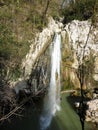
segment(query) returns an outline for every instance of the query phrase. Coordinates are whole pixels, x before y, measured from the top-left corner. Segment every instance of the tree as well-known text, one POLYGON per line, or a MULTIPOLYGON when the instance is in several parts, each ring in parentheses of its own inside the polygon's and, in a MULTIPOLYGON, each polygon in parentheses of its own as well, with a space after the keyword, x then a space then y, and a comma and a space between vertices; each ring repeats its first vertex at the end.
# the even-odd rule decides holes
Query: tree
MULTIPOLYGON (((94 70, 94 58, 91 53, 89 54, 91 54, 89 59, 87 60, 85 60, 85 49, 88 43, 89 36, 91 32, 91 29, 93 25, 93 19, 89 30, 89 31, 86 42, 85 42, 83 53, 81 53, 82 55, 81 54, 82 60, 79 61, 79 66, 77 74, 78 77, 80 82, 81 92, 81 97, 80 106, 80 110, 79 114, 82 127, 82 130, 84 130, 85 117, 85 113, 84 104, 85 106, 84 101, 84 91, 83 86, 85 82, 86 76, 87 78, 89 74, 91 76, 94 70)), ((96 1, 96 0, 94 2, 92 13, 93 17, 95 15, 96 1)), ((79 57, 78 58, 79 60, 79 57)))

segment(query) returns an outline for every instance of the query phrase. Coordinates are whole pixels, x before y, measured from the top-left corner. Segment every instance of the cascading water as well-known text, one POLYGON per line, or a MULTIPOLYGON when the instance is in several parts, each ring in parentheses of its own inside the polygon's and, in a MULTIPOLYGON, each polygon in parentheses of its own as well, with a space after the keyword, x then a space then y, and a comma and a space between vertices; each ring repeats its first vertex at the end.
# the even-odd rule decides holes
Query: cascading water
POLYGON ((51 122, 52 118, 55 114, 57 110, 60 110, 60 69, 61 53, 60 47, 61 45, 61 35, 56 33, 53 41, 53 44, 51 56, 51 71, 50 86, 48 90, 48 94, 46 96, 44 101, 44 105, 43 112, 40 119, 40 126, 41 130, 46 130, 49 126, 51 122))

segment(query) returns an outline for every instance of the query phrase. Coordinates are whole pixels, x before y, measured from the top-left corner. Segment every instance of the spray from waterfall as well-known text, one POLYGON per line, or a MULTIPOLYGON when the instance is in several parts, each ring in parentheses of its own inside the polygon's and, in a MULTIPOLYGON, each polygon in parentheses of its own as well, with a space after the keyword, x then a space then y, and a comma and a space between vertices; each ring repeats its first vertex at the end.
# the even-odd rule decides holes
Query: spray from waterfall
POLYGON ((51 72, 50 85, 48 90, 48 94, 46 96, 44 100, 44 105, 43 112, 40 119, 40 126, 41 130, 46 130, 49 126, 51 122, 52 118, 55 114, 57 110, 60 110, 60 69, 61 53, 60 47, 61 45, 61 35, 56 33, 52 44, 53 44, 51 55, 51 72))

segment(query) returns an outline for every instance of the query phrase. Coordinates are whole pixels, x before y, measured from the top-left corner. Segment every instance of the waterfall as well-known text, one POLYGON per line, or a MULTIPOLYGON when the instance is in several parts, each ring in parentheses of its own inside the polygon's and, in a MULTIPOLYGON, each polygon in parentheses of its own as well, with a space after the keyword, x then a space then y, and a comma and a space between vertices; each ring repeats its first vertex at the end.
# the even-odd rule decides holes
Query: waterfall
POLYGON ((60 69, 61 53, 60 47, 61 45, 61 35, 56 33, 52 44, 51 59, 51 70, 50 85, 48 90, 48 94, 46 96, 44 100, 44 105, 43 112, 40 119, 40 126, 41 130, 46 130, 49 126, 51 122, 52 118, 55 114, 57 110, 60 110, 60 69))

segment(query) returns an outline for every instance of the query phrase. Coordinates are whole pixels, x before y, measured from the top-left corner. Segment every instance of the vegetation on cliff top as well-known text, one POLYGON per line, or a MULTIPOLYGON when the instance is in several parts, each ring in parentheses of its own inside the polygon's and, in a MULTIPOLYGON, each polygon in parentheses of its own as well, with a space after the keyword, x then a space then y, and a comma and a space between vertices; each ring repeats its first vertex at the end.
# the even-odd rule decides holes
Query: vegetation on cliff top
POLYGON ((78 20, 87 20, 91 18, 94 20, 95 19, 94 14, 98 13, 98 6, 97 8, 98 2, 95 0, 74 0, 76 1, 74 4, 73 0, 67 7, 62 10, 62 12, 61 12, 64 17, 63 23, 67 23, 75 19, 78 20))

